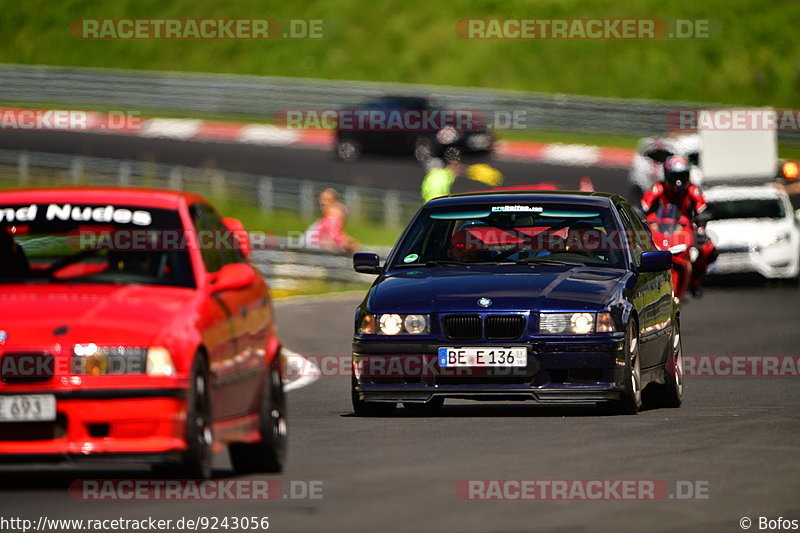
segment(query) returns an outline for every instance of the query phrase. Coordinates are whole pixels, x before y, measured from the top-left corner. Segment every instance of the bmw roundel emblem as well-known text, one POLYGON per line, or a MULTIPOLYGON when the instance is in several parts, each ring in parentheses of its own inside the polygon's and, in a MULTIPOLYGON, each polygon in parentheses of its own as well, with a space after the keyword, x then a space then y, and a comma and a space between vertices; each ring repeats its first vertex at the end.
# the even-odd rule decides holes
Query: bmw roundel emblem
POLYGON ((484 307, 488 307, 492 304, 492 300, 488 298, 484 297, 482 297, 477 302, 479 306, 484 307))
POLYGON ((8 337, 8 335, 6 331, 2 330, 0 330, 0 345, 4 345, 8 337))

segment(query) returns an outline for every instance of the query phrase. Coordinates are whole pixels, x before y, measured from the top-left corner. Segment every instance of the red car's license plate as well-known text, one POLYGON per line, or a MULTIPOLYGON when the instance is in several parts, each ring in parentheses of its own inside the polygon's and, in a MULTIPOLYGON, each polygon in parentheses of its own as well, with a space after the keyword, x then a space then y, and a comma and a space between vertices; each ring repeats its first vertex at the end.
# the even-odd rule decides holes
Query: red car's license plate
POLYGON ((7 396, 0 396, 0 422, 37 421, 52 421, 56 419, 56 400, 54 395, 11 395, 7 396))

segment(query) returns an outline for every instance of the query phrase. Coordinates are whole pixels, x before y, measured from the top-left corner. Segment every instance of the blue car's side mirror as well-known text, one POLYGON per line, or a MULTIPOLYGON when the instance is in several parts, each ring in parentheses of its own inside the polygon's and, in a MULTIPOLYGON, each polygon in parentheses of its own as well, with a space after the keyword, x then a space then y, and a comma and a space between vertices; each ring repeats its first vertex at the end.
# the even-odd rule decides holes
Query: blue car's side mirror
POLYGON ((673 261, 672 255, 670 251, 654 251, 650 252, 644 252, 641 256, 640 262, 638 270, 641 272, 659 272, 669 270, 671 269, 673 261))
POLYGON ((353 267, 356 272, 368 274, 379 274, 381 270, 379 262, 380 260, 378 255, 373 253, 355 253, 353 256, 353 267))

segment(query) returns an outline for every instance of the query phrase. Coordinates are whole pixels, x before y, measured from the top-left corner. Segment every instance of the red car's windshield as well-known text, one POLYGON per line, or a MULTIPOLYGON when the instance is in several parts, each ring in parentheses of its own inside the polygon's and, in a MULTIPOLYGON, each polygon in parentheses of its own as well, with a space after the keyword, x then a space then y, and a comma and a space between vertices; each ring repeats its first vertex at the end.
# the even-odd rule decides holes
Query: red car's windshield
POLYGON ((178 213, 172 210, 108 205, 78 205, 66 203, 44 203, 23 205, 0 205, 0 283, 41 282, 143 284, 194 286, 194 279, 178 213))

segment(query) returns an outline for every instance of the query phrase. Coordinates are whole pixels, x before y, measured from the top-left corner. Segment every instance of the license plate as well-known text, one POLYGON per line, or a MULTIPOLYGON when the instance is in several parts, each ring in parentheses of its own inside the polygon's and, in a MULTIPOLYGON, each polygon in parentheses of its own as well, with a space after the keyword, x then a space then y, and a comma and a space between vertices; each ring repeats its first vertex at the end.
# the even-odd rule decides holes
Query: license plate
POLYGON ((512 347, 508 348, 496 347, 440 347, 438 351, 440 367, 527 367, 527 347, 512 347))
POLYGON ((0 422, 33 421, 52 421, 56 419, 56 400, 54 395, 15 395, 11 396, 0 396, 0 422))

